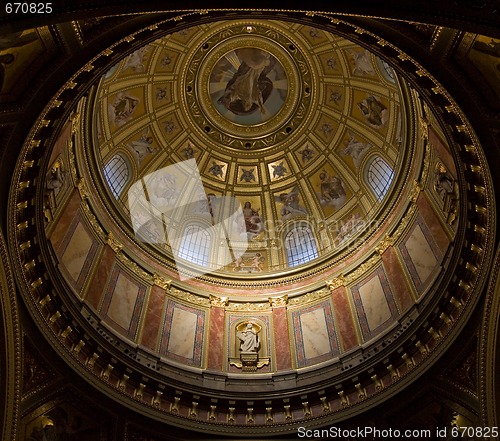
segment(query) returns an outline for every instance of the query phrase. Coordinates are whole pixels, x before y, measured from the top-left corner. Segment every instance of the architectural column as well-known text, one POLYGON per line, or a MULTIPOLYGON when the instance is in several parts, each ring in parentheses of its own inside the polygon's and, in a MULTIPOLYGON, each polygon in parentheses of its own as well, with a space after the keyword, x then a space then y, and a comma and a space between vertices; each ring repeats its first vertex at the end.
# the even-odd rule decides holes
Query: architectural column
POLYGON ((209 328, 208 347, 207 368, 209 369, 218 371, 223 370, 224 336, 225 307, 228 303, 228 297, 218 297, 210 294, 210 302, 211 306, 209 318, 209 328))
POLYGON ((347 291, 343 284, 343 277, 341 277, 328 282, 327 283, 328 287, 330 288, 333 306, 334 316, 338 333, 342 351, 347 351, 350 349, 359 345, 358 336, 351 306, 349 300, 347 291))
POLYGON ((287 314, 288 295, 284 295, 277 297, 270 297, 269 301, 272 307, 275 354, 276 358, 276 370, 278 371, 291 369, 292 365, 290 344, 287 314))
POLYGON ((166 299, 166 293, 170 288, 171 281, 164 279, 158 275, 154 275, 154 283, 151 289, 143 328, 141 334, 141 344, 153 350, 156 350, 161 326, 163 310, 166 299))

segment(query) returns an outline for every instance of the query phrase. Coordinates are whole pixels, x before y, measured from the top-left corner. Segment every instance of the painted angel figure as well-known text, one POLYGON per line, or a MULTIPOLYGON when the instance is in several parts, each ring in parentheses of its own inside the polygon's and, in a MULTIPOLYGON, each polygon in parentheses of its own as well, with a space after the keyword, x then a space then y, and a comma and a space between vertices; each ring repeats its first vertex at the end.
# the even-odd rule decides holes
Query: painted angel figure
POLYGON ((299 204, 299 192, 297 187, 295 187, 288 193, 283 193, 278 196, 275 196, 275 200, 282 203, 283 205, 280 210, 280 214, 283 221, 297 215, 303 215, 307 214, 306 208, 299 204))
POLYGON ((139 99, 131 95, 126 92, 119 92, 116 97, 115 101, 110 106, 110 112, 112 113, 114 122, 117 127, 121 126, 127 122, 132 119, 133 114, 140 101, 139 99))
POLYGON ((350 51, 351 58, 354 65, 353 73, 357 75, 374 75, 375 71, 372 63, 371 58, 369 51, 365 50, 361 52, 350 51))
POLYGON ((336 176, 332 176, 324 170, 319 175, 321 182, 320 186, 321 190, 320 199, 322 203, 329 203, 339 199, 345 200, 346 192, 343 186, 342 180, 336 176))
POLYGON ((368 143, 363 143, 357 139, 353 133, 349 132, 349 139, 345 139, 345 148, 341 152, 344 156, 349 156, 352 158, 356 168, 359 168, 360 162, 362 158, 366 152, 372 145, 368 143))
POLYGON ((249 114, 259 109, 262 114, 267 113, 264 104, 273 88, 273 83, 267 76, 275 62, 269 53, 256 48, 240 48, 235 51, 241 62, 238 70, 227 84, 224 92, 218 101, 229 110, 236 114, 249 114))
POLYGON ((257 272, 262 272, 263 270, 263 264, 264 258, 260 252, 259 252, 255 254, 255 255, 252 259, 252 265, 257 272))
POLYGON ((369 95, 367 98, 357 103, 357 106, 368 124, 377 129, 383 128, 387 122, 387 107, 378 99, 374 95, 369 95))
POLYGON ((142 47, 131 54, 127 58, 124 65, 123 69, 124 71, 130 68, 136 72, 144 72, 145 67, 144 63, 146 54, 149 48, 149 45, 145 45, 147 46, 142 47))
POLYGON ((141 137, 137 140, 132 141, 127 145, 132 151, 136 157, 139 163, 146 157, 156 152, 157 148, 153 147, 153 138, 150 134, 148 127, 141 135, 141 137))

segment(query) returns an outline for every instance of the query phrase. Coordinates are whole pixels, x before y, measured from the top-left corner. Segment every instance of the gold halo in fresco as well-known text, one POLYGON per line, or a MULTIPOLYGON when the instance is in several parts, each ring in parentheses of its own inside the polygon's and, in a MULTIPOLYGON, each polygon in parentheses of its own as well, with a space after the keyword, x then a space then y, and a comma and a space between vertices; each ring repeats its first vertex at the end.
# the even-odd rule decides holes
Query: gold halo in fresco
POLYGON ((287 37, 264 26, 250 25, 238 25, 208 37, 192 54, 188 63, 189 67, 183 80, 187 108, 196 110, 189 115, 204 135, 219 143, 222 141, 228 147, 249 149, 274 146, 289 137, 304 119, 305 110, 311 104, 311 71, 300 72, 299 66, 304 64, 304 57, 298 46, 287 37))

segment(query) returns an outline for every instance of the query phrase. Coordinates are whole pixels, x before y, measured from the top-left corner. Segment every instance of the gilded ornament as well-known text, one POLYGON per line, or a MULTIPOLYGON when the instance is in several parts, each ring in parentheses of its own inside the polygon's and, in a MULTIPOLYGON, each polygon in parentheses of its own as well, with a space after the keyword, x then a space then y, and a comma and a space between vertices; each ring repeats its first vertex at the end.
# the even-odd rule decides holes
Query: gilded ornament
POLYGON ((209 298, 210 302, 210 305, 213 307, 226 307, 229 303, 228 297, 220 297, 210 294, 209 298))
POLYGON ((335 278, 325 282, 325 283, 330 290, 333 291, 333 290, 342 286, 345 286, 345 277, 342 273, 339 277, 335 278))
POLYGON ((118 241, 117 241, 112 232, 109 232, 106 239, 106 243, 112 248, 115 253, 119 253, 123 247, 123 245, 118 241))
POLYGON ((410 195, 410 199, 412 202, 416 202, 420 193, 422 190, 422 185, 419 181, 415 180, 414 179, 410 195))
POLYGON ((154 272, 153 277, 153 284, 154 284, 167 291, 170 290, 171 284, 171 280, 165 278, 161 276, 154 272))
POLYGON ((275 308, 276 307, 280 307, 287 306, 288 302, 288 295, 284 294, 286 295, 274 297, 269 297, 269 302, 271 306, 271 307, 275 308))
POLYGON ((386 249, 394 245, 394 241, 392 237, 387 234, 386 234, 384 238, 380 243, 375 249, 375 250, 380 256, 384 253, 386 249))
POLYGON ((82 199, 87 199, 89 194, 85 179, 86 178, 82 177, 78 180, 77 185, 77 187, 79 192, 82 199))

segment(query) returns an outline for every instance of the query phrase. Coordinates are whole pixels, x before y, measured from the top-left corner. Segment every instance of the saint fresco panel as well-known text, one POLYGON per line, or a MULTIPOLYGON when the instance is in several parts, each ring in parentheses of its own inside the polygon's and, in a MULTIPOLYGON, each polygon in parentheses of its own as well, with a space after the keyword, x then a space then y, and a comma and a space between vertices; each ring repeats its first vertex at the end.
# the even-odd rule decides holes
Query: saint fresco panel
POLYGON ((248 125, 258 124, 268 120, 277 114, 281 109, 286 99, 288 85, 285 70, 279 61, 270 53, 262 49, 251 47, 242 47, 226 53, 215 65, 211 73, 209 81, 209 90, 213 105, 219 113, 237 124, 248 125))

